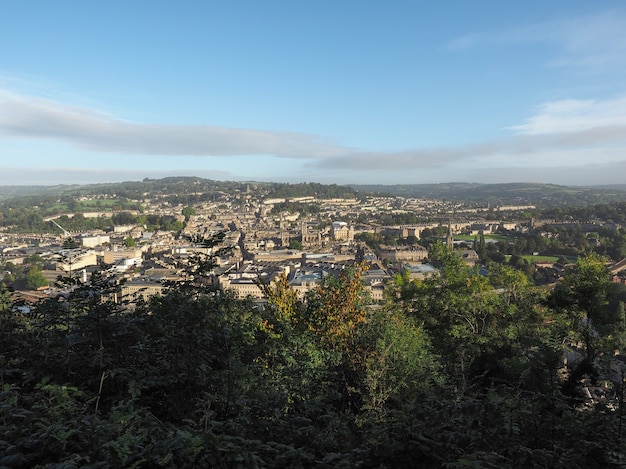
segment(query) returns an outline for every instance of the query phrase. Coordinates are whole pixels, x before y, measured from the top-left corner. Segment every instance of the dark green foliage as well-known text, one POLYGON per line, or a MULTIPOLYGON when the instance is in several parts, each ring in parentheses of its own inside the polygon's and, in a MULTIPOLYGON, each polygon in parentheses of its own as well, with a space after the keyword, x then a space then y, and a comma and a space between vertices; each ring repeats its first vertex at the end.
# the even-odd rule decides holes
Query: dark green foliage
POLYGON ((192 207, 188 207, 190 206, 183 208, 182 213, 185 218, 186 221, 189 221, 190 217, 196 213, 195 209, 192 207))
MULTIPOLYGON (((611 221, 615 223, 622 223, 626 222, 626 202, 616 202, 600 204, 596 203, 590 206, 570 208, 565 214, 572 219, 584 221, 597 220, 611 221)), ((557 219, 562 218, 564 212, 554 209, 550 211, 546 209, 544 216, 557 219)))
POLYGON ((31 266, 28 271, 26 275, 27 287, 32 290, 35 290, 41 287, 47 286, 48 282, 42 273, 40 268, 37 266, 31 266))
POLYGON ((303 250, 303 246, 301 242, 295 239, 291 239, 293 240, 290 240, 289 249, 298 250, 303 250))
MULTIPOLYGON (((272 467, 453 468, 482 467, 619 468, 626 463, 618 396, 622 388, 618 375, 614 385, 607 380, 605 401, 576 400, 563 392, 569 383, 576 392, 586 383, 583 368, 564 370, 562 351, 582 337, 579 319, 589 314, 599 333, 593 337, 597 357, 610 346, 624 343, 624 290, 606 285, 594 258, 583 260, 558 290, 566 289, 570 303, 557 303, 558 291, 543 300, 545 293, 530 286, 527 277, 509 265, 493 268, 487 278, 467 267, 443 245, 435 243, 431 256, 441 273, 433 279, 413 280, 406 274, 397 277, 384 306, 369 308, 360 279, 364 265, 328 281, 302 301, 283 277, 267 287, 268 304, 260 306, 203 285, 212 264, 211 257, 198 258, 189 282, 173 285, 161 296, 123 306, 108 301, 119 285, 97 274, 86 284, 60 279, 73 288, 69 297, 46 300, 28 314, 13 312, 5 289, 0 292, 0 467, 197 467, 242 468, 272 467), (587 289, 588 281, 601 288, 587 289)), ((191 240, 197 245, 218 247, 219 238, 191 240)), ((600 360, 594 363, 599 377, 606 377, 609 365, 600 360)))

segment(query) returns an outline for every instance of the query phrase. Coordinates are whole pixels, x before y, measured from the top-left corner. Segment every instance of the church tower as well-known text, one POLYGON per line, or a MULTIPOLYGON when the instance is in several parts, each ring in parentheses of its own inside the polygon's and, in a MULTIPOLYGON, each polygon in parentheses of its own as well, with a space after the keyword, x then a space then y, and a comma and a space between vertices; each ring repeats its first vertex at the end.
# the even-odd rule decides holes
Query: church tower
POLYGON ((454 246, 454 237, 452 231, 451 225, 451 221, 449 219, 448 227, 448 231, 446 239, 446 245, 449 250, 453 250, 454 246))

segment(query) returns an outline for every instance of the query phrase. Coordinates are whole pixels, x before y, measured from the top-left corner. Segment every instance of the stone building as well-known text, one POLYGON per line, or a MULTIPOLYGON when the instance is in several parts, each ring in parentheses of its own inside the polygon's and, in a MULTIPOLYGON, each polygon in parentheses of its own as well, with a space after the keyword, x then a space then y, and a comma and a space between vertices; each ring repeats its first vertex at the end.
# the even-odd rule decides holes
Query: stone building
POLYGON ((334 241, 354 241, 354 230, 352 225, 348 225, 346 222, 336 221, 331 224, 331 236, 334 241))
POLYGON ((321 245, 321 233, 319 230, 310 228, 307 222, 303 222, 301 229, 301 242, 304 247, 313 247, 321 245))

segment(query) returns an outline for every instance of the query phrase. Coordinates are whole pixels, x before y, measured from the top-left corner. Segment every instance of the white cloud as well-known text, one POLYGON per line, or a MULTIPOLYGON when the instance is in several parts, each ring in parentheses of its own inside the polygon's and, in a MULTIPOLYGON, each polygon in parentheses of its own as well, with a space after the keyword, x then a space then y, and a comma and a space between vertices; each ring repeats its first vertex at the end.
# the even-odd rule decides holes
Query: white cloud
POLYGON ((355 171, 385 171, 444 168, 455 169, 462 168, 513 167, 578 166, 597 161, 605 162, 626 160, 626 125, 591 128, 580 132, 560 133, 545 135, 522 135, 500 140, 447 148, 441 148, 399 152, 359 152, 332 157, 317 161, 311 165, 319 168, 338 169, 349 169, 355 171))
MULTIPOLYGON (((374 177, 394 177, 399 180, 416 173, 434 175, 472 173, 483 171, 504 172, 508 169, 521 174, 523 169, 554 168, 582 168, 591 164, 614 165, 626 162, 626 96, 603 100, 565 100, 546 103, 539 107, 538 113, 512 128, 516 133, 505 139, 443 148, 421 148, 402 151, 362 151, 329 143, 325 138, 305 134, 197 125, 193 126, 158 125, 129 122, 85 108, 72 107, 54 102, 0 91, 0 134, 26 140, 46 139, 97 152, 106 152, 127 158, 133 155, 152 155, 179 156, 178 162, 184 161, 183 156, 228 156, 229 173, 215 173, 224 177, 228 174, 267 174, 267 168, 257 171, 255 154, 291 159, 290 174, 303 169, 305 174, 328 175, 337 179, 348 177, 339 173, 354 175, 354 180, 363 179, 369 171, 374 177)), ((73 179, 94 180, 94 175, 64 171, 73 179)), ((286 167, 286 160, 279 164, 270 160, 258 160, 270 167, 286 167)), ((120 179, 105 169, 100 180, 120 179)), ((135 170, 136 180, 152 175, 135 170)), ((52 172, 42 171, 40 175, 52 176, 52 172)), ((61 177, 63 171, 56 171, 54 175, 61 177)), ((161 158, 159 168, 166 165, 161 158)))
POLYGON ((549 102, 540 106, 538 114, 527 119, 523 124, 509 127, 522 135, 542 135, 558 133, 584 132, 592 129, 609 128, 620 128, 621 132, 626 123, 626 95, 615 98, 604 100, 580 100, 572 99, 549 102))
POLYGON ((66 142, 72 145, 94 151, 152 155, 194 155, 203 156, 270 155, 286 158, 321 158, 338 155, 349 150, 320 137, 298 133, 231 128, 203 125, 189 125, 183 126, 148 124, 129 122, 84 108, 72 107, 48 100, 18 95, 5 91, 0 91, 0 134, 27 139, 52 139, 66 142))

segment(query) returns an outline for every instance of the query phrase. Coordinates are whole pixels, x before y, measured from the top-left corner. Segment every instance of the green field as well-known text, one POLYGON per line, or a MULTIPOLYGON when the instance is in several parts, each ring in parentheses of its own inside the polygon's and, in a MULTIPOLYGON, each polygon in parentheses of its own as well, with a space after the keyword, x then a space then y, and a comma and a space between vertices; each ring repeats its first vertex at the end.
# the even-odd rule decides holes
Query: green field
MULTIPOLYGON (((511 238, 505 235, 495 234, 485 234, 484 237, 485 240, 504 241, 510 240, 511 238)), ((476 235, 454 235, 454 240, 471 241, 478 240, 480 236, 476 235)))

